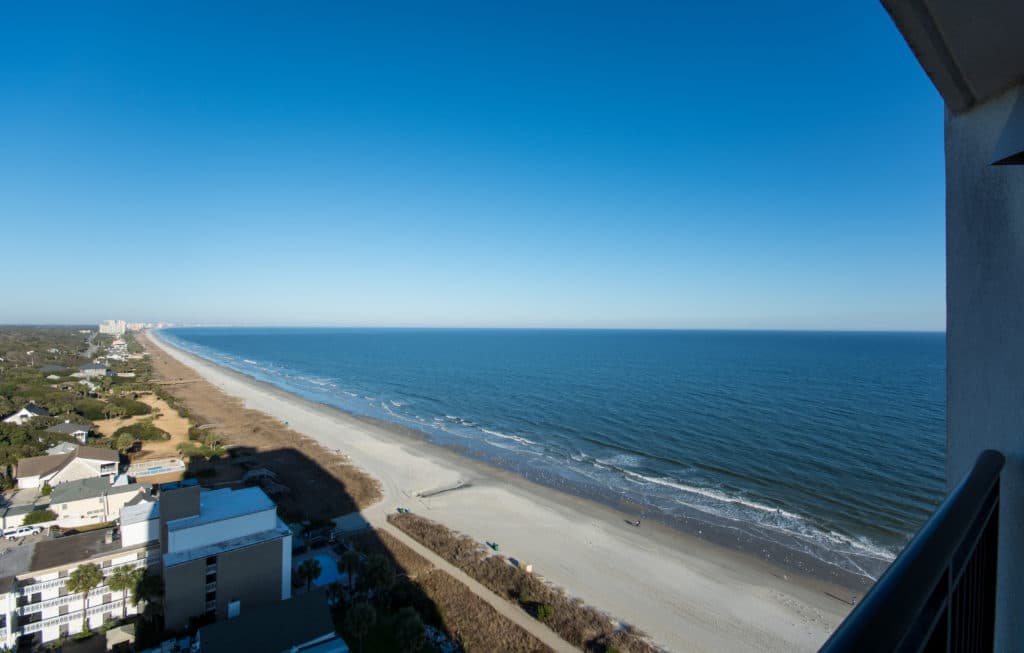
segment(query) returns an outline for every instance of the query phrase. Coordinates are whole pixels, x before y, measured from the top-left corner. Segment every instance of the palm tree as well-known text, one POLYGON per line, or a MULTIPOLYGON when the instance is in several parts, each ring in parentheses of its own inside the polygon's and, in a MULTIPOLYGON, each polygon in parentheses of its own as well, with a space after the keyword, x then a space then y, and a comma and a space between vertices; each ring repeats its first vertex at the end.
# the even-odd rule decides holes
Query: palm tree
POLYGON ((320 576, 322 571, 320 562, 314 558, 308 558, 299 564, 297 572, 300 579, 306 582, 306 590, 309 591, 314 580, 320 576))
POLYGON ((362 651, 362 641, 376 622, 376 612, 370 604, 365 602, 360 602, 351 606, 345 616, 344 623, 346 628, 359 642, 360 651, 362 651))
MULTIPOLYGON (((122 591, 122 619, 126 618, 126 613, 128 601, 127 594, 131 589, 134 598, 136 588, 141 581, 145 571, 141 569, 131 569, 127 567, 118 567, 111 575, 106 582, 108 586, 112 591, 122 591)), ((135 605, 139 601, 135 599, 135 605)))
POLYGON ((413 608, 407 606, 402 608, 397 614, 395 630, 396 637, 404 653, 417 653, 423 650, 426 643, 426 638, 423 621, 413 608))
POLYGON ((90 563, 86 563, 78 566, 69 576, 66 585, 67 591, 74 594, 83 593, 83 623, 82 632, 88 632, 88 617, 87 613, 88 605, 88 593, 102 583, 103 579, 103 575, 100 567, 95 564, 90 563))
POLYGON ((393 586, 396 580, 396 574, 390 560, 385 556, 381 554, 376 554, 368 558, 364 574, 367 586, 377 591, 380 598, 380 604, 384 605, 384 599, 387 593, 393 586))
POLYGON ((353 577, 355 572, 361 565, 362 559, 359 553, 353 548, 344 552, 337 564, 339 572, 347 573, 348 587, 350 593, 353 588, 353 577))
POLYGON ((329 605, 333 607, 339 605, 343 597, 343 589, 339 583, 335 582, 328 585, 326 589, 329 605))

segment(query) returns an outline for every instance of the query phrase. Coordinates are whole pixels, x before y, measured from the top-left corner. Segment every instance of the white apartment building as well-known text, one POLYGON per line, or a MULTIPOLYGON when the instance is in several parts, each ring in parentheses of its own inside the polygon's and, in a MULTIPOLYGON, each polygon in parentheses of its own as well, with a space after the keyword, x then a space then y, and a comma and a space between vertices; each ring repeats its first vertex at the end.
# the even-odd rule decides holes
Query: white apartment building
POLYGON ((121 618, 123 613, 134 615, 138 610, 129 597, 127 607, 121 592, 114 592, 104 582, 86 595, 68 592, 66 586, 68 577, 80 564, 91 563, 101 568, 105 580, 119 567, 142 568, 157 567, 159 562, 159 549, 154 542, 130 545, 115 537, 113 528, 20 545, 0 557, 0 644, 13 650, 20 645, 37 645, 81 632, 84 615, 90 629, 97 628, 107 621, 121 618))
POLYGON ((98 326, 99 333, 103 334, 119 336, 124 335, 127 329, 127 324, 125 320, 104 320, 98 326))

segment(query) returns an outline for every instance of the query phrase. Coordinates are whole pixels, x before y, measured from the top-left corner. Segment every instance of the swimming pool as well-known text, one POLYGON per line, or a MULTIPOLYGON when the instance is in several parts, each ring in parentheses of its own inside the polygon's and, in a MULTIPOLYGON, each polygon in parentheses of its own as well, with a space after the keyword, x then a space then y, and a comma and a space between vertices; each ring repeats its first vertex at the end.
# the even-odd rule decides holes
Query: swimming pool
POLYGON ((313 584, 318 587, 324 587, 336 582, 347 582, 347 574, 338 573, 336 560, 330 555, 321 553, 310 557, 317 560, 320 563, 321 573, 319 577, 315 579, 313 584))

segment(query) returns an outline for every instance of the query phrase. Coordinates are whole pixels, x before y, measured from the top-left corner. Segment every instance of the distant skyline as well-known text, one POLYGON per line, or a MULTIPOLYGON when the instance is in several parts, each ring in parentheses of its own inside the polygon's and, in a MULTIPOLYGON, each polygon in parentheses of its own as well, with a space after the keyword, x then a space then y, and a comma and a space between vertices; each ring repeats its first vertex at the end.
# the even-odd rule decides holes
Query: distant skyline
POLYGON ((942 331, 945 327, 943 108, 940 99, 878 2, 769 4, 746 1, 694 7, 673 3, 521 3, 507 8, 481 3, 308 4, 299 11, 280 5, 120 4, 8 7, 0 30, 0 210, 8 284, 0 323, 97 323, 103 319, 244 325, 793 329, 942 331))

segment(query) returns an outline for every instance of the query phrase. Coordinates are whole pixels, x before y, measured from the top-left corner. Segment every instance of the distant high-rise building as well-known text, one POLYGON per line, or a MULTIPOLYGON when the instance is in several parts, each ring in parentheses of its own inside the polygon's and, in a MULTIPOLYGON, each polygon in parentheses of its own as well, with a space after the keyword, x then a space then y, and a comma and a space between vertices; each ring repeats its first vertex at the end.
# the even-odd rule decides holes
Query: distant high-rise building
POLYGON ((127 324, 125 320, 105 320, 99 324, 99 333, 103 334, 119 336, 124 335, 127 329, 127 324))

